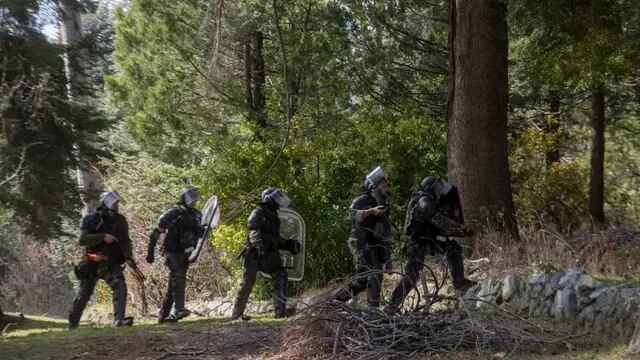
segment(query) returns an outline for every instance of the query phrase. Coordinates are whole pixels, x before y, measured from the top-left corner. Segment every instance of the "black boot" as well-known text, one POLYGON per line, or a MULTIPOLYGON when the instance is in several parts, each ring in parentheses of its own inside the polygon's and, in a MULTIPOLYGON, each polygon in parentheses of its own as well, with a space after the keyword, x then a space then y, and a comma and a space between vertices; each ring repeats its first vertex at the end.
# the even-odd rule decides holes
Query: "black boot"
POLYGON ((134 317, 127 317, 121 320, 116 320, 113 324, 117 327, 128 326, 132 326, 134 321, 133 318, 134 317))
POLYGON ((187 309, 181 309, 183 310, 176 311, 175 316, 176 320, 180 320, 190 315, 191 313, 191 311, 187 309))
POLYGON ((449 251, 447 253, 447 259, 449 271, 452 278, 454 289, 457 291, 463 292, 477 283, 465 278, 464 273, 464 266, 461 247, 455 242, 451 242, 449 251))

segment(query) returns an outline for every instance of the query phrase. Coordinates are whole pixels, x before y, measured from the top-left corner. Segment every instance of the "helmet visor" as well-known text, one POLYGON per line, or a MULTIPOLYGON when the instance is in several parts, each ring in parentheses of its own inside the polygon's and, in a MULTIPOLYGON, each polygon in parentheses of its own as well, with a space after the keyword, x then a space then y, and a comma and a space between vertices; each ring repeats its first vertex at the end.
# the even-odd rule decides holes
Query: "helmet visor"
POLYGON ((201 196, 199 192, 196 188, 187 188, 189 189, 184 189, 182 195, 183 200, 186 205, 190 205, 197 201, 201 198, 201 196))
POLYGON ((119 194, 115 191, 111 191, 109 192, 105 192, 101 194, 100 198, 100 202, 106 207, 110 209, 111 208, 118 202, 122 199, 120 198, 119 194))
POLYGON ((279 189, 275 189, 270 195, 271 199, 277 203, 279 207, 286 208, 290 205, 290 200, 288 196, 282 191, 279 189))
POLYGON ((439 198, 446 195, 452 190, 453 186, 442 178, 440 178, 433 186, 433 191, 435 195, 439 198))
POLYGON ((384 170, 381 166, 378 166, 366 176, 366 180, 369 182, 370 186, 377 187, 382 181, 386 180, 387 175, 384 170))

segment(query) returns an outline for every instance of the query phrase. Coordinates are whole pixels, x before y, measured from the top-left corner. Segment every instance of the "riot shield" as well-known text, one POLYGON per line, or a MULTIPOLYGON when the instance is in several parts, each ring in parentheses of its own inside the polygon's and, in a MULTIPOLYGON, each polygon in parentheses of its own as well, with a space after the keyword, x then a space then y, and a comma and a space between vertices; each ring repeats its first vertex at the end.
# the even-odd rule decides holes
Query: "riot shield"
MULTIPOLYGON (((304 278, 305 255, 306 243, 305 245, 306 235, 306 225, 301 215, 295 211, 289 208, 283 208, 277 211, 281 222, 280 229, 280 236, 285 239, 293 238, 299 240, 301 245, 299 254, 293 255, 288 251, 281 250, 280 253, 282 261, 282 266, 287 269, 289 281, 300 281, 304 278)), ((261 272, 264 277, 271 278, 269 274, 261 272)))
POLYGON ((209 198, 206 203, 202 210, 202 214, 201 225, 206 226, 206 228, 202 236, 197 239, 196 246, 194 250, 190 255, 188 261, 192 263, 196 261, 204 245, 207 241, 209 235, 218 224, 220 220, 220 208, 218 202, 217 196, 214 195, 209 198))

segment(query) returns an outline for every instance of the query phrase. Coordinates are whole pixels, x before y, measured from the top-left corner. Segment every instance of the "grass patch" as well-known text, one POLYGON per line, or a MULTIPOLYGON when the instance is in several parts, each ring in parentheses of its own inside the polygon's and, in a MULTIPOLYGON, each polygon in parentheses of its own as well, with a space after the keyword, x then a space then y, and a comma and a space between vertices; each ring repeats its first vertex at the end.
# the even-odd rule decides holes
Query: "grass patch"
MULTIPOLYGON (((217 317, 207 318, 189 317, 178 323, 158 325, 155 320, 136 321, 133 327, 116 328, 110 325, 87 325, 82 323, 80 327, 70 331, 66 329, 68 324, 66 320, 34 316, 20 316, 16 314, 8 314, 7 321, 17 324, 9 327, 8 331, 0 340, 0 359, 53 359, 62 358, 103 359, 107 358, 122 359, 153 358, 165 352, 188 345, 195 346, 210 339, 222 342, 233 337, 246 338, 248 334, 268 332, 283 326, 283 320, 270 317, 256 317, 249 322, 230 322, 228 318, 217 317)), ((260 348, 252 347, 246 351, 257 351, 260 348)), ((235 351, 245 351, 244 349, 231 349, 235 351)))
POLYGON ((640 288, 640 275, 633 275, 627 274, 623 276, 594 276, 594 280, 595 279, 604 283, 614 285, 627 285, 636 288, 640 288))
MULTIPOLYGON (((103 359, 107 358, 124 359, 155 358, 164 354, 185 349, 203 347, 210 342, 211 353, 205 358, 267 358, 287 349, 282 347, 287 338, 285 329, 291 325, 291 321, 265 316, 258 316, 249 322, 231 321, 220 317, 210 318, 188 317, 179 323, 158 325, 154 320, 137 321, 133 327, 118 328, 108 325, 81 325, 78 329, 66 331, 67 320, 35 316, 23 316, 11 314, 7 319, 18 323, 9 328, 9 332, 0 339, 0 359, 103 359)), ((523 360, 576 360, 599 359, 607 360, 630 359, 640 359, 639 355, 629 354, 626 344, 612 344, 602 337, 594 335, 551 346, 541 346, 532 353, 524 353, 520 350, 511 354, 507 351, 478 353, 467 348, 447 355, 417 355, 411 359, 489 359, 504 358, 523 360)), ((562 325, 549 320, 542 323, 558 330, 562 325)), ((307 354, 322 358, 331 354, 307 354)))

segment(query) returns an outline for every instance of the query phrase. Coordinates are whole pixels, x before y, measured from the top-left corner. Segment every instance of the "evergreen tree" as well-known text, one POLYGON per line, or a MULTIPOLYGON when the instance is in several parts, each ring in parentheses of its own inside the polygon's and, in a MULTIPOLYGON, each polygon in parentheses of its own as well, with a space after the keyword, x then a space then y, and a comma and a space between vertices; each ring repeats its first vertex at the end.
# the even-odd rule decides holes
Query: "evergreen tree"
MULTIPOLYGON (((95 141, 95 135, 107 125, 105 118, 95 107, 70 100, 67 96, 68 86, 64 73, 63 48, 49 41, 42 32, 37 16, 49 3, 42 1, 12 1, 5 1, 0 8, 0 44, 2 60, 0 71, 1 84, 0 115, 2 130, 0 137, 0 147, 3 155, 0 161, 0 175, 3 179, 0 191, 0 201, 3 207, 11 209, 14 219, 25 225, 25 230, 39 238, 45 239, 62 232, 62 224, 65 219, 76 219, 80 198, 72 170, 81 165, 80 159, 86 156, 100 154, 100 143, 95 141)), ((81 47, 70 47, 71 55, 81 47)))

